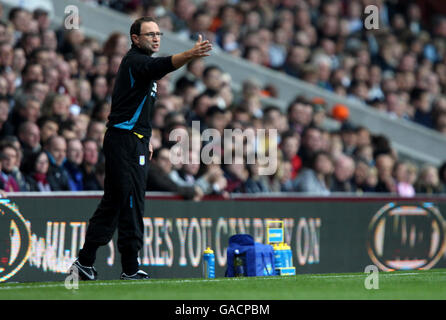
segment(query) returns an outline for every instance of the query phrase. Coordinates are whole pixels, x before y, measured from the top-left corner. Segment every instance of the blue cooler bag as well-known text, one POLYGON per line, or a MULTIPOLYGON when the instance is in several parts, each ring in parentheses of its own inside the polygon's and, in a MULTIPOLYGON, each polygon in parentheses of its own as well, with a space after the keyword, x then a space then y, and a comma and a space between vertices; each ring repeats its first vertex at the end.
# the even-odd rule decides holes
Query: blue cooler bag
POLYGON ((229 245, 227 249, 227 268, 225 276, 228 277, 236 277, 236 272, 234 262, 237 253, 243 262, 243 268, 240 269, 244 271, 244 276, 270 276, 275 275, 274 254, 273 247, 270 245, 265 245, 254 241, 251 235, 247 234, 237 234, 229 237, 229 245))

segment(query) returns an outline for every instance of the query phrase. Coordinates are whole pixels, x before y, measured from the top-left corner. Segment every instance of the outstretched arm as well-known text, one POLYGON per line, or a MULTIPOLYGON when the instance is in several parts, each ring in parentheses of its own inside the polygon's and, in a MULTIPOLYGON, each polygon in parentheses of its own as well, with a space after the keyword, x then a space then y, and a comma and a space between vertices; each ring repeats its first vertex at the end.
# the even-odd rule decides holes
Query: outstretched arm
POLYGON ((172 56, 172 63, 174 67, 178 69, 192 60, 196 58, 210 56, 209 51, 212 50, 212 45, 208 40, 202 41, 202 37, 203 36, 199 35, 198 40, 195 44, 193 48, 189 50, 183 52, 172 56))

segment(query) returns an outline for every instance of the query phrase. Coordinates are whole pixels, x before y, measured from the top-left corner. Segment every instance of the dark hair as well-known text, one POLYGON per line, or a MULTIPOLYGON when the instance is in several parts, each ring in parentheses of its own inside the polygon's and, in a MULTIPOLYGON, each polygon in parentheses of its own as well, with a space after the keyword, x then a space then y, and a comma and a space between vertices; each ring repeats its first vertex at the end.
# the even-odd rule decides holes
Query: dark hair
POLYGON ((34 63, 38 63, 37 61, 37 57, 39 53, 44 52, 50 52, 50 49, 44 46, 40 46, 32 50, 29 57, 30 61, 32 61, 34 63))
MULTIPOLYGON (((42 67, 39 63, 32 61, 31 61, 27 63, 26 64, 22 71, 22 75, 26 75, 28 71, 31 67, 36 66, 36 65, 42 67)), ((43 68, 42 69, 43 71, 43 68)))
POLYGON ((261 52, 260 48, 257 46, 247 46, 244 51, 242 57, 246 59, 249 58, 250 53, 254 51, 256 51, 256 50, 261 52))
POLYGON ((9 11, 8 20, 10 20, 11 21, 15 19, 15 18, 19 12, 26 11, 26 10, 21 7, 14 7, 9 11))
POLYGON ((40 150, 39 152, 33 153, 28 157, 24 160, 23 164, 21 167, 22 172, 26 175, 30 175, 34 173, 35 171, 36 164, 39 157, 43 154, 45 154, 49 159, 47 152, 43 151, 45 150, 40 150))
POLYGON ((105 99, 101 99, 103 100, 100 100, 95 104, 91 113, 91 120, 98 121, 102 122, 102 121, 99 117, 99 113, 102 112, 104 105, 109 104, 109 102, 105 99))
POLYGON ((214 70, 218 70, 218 71, 222 72, 222 70, 219 66, 215 65, 211 65, 209 66, 208 66, 204 69, 203 74, 203 78, 207 77, 207 76, 210 72, 214 70))
POLYGON ((27 131, 29 127, 29 126, 33 125, 37 125, 36 126, 38 125, 31 121, 26 121, 22 122, 18 127, 17 132, 18 135, 22 133, 27 131))
POLYGON ((264 116, 269 113, 273 111, 277 111, 281 114, 282 114, 282 110, 278 106, 274 105, 270 105, 266 106, 263 110, 263 112, 264 116))
POLYGON ((372 136, 372 146, 374 150, 374 151, 373 155, 374 159, 381 154, 390 154, 391 152, 391 147, 389 139, 383 135, 372 136))
POLYGON ((204 9, 199 9, 195 11, 192 17, 192 21, 193 21, 197 20, 199 16, 205 15, 209 15, 209 13, 204 9))
POLYGON ((288 115, 289 115, 295 106, 295 105, 300 104, 308 105, 311 106, 312 104, 309 99, 304 96, 300 95, 299 95, 289 104, 286 111, 288 115))
POLYGON ((193 99, 192 104, 192 110, 195 110, 198 105, 200 101, 203 97, 208 96, 208 95, 204 92, 200 94, 193 99))
POLYGON ((313 125, 311 125, 306 127, 305 127, 302 132, 301 135, 302 138, 305 138, 309 131, 312 130, 316 130, 320 132, 322 132, 321 129, 313 125))
POLYGON ((42 16, 48 16, 48 12, 44 9, 40 8, 38 8, 33 11, 33 19, 36 19, 42 16))
POLYGON ((56 134, 51 136, 45 141, 44 145, 44 149, 47 150, 49 149, 55 139, 60 138, 64 139, 66 143, 66 139, 63 136, 59 135, 56 133, 56 134))
POLYGON ((157 159, 159 157, 159 153, 163 150, 165 150, 163 149, 169 150, 169 149, 163 146, 160 147, 153 150, 152 158, 154 159, 157 159))
MULTIPOLYGON (((141 17, 133 22, 130 29, 130 39, 132 34, 140 35, 142 22, 143 23, 146 22, 153 22, 157 23, 157 22, 154 18, 150 17, 141 17)), ((133 44, 133 40, 131 38, 131 40, 133 44)))
POLYGON ((16 155, 19 155, 19 151, 13 143, 8 141, 2 141, 2 143, 0 145, 0 152, 3 153, 5 152, 3 151, 7 148, 13 149, 16 153, 16 155))
POLYGON ((429 91, 422 89, 418 88, 414 88, 410 93, 410 98, 411 102, 417 101, 421 99, 423 95, 429 91))
POLYGON ((193 87, 195 87, 195 82, 191 80, 190 80, 185 76, 183 76, 176 81, 175 86, 175 94, 180 95, 182 95, 185 91, 187 89, 193 87))
POLYGON ((300 137, 299 133, 293 130, 289 130, 285 132, 281 135, 281 143, 282 143, 287 139, 291 138, 295 138, 299 140, 300 142, 300 137))
POLYGON ((74 130, 75 124, 73 120, 65 120, 67 121, 63 121, 59 126, 59 134, 60 134, 65 130, 70 130, 70 131, 74 130))
POLYGON ((316 151, 311 158, 311 170, 312 168, 315 172, 316 170, 316 165, 317 161, 320 156, 324 156, 327 157, 332 163, 332 159, 329 153, 325 151, 316 151))
POLYGON ((41 129, 45 123, 49 122, 53 122, 57 124, 58 124, 59 127, 58 121, 55 117, 51 116, 42 116, 37 120, 37 124, 39 127, 41 129))

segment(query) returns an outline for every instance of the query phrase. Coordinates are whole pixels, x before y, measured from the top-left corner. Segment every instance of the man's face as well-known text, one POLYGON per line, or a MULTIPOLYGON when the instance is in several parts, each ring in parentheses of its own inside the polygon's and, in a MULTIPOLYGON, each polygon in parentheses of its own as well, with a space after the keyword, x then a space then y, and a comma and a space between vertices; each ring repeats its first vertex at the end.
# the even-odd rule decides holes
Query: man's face
POLYGON ((162 149, 159 153, 157 159, 155 159, 155 161, 158 165, 166 174, 170 173, 171 169, 172 169, 172 165, 170 161, 170 159, 169 150, 166 149, 162 149))
POLYGON ((62 165, 63 162, 66 156, 66 151, 67 147, 66 146, 66 142, 64 138, 55 138, 51 143, 50 150, 49 150, 55 161, 58 166, 62 165))
POLYGON ((299 139, 296 137, 290 137, 284 141, 283 142, 282 146, 282 150, 287 160, 292 160, 292 159, 297 153, 299 149, 300 143, 299 139))
POLYGON ((38 126, 34 124, 33 125, 29 125, 27 130, 20 136, 21 140, 33 148, 37 147, 40 141, 40 130, 38 126))
POLYGON ((23 116, 28 120, 35 123, 39 117, 40 115, 40 103, 37 101, 33 100, 29 100, 26 105, 26 110, 25 108, 23 116))
POLYGON ((77 165, 81 164, 83 160, 83 147, 81 142, 77 139, 73 140, 72 140, 68 143, 67 150, 67 159, 71 161, 77 165))
POLYGON ((25 76, 27 82, 31 81, 35 81, 42 82, 43 80, 43 74, 42 67, 39 65, 33 65, 33 66, 29 68, 26 75, 25 76))
POLYGON ((15 149, 8 147, 3 150, 5 157, 4 161, 3 159, 2 162, 2 168, 7 172, 11 172, 14 168, 16 164, 17 158, 17 152, 15 149))
POLYGON ((9 106, 7 102, 6 101, 2 101, 1 103, 0 101, 0 123, 3 123, 7 121, 8 117, 9 110, 9 106))
POLYGON ((97 122, 92 125, 91 125, 87 134, 87 138, 88 137, 94 140, 100 145, 102 146, 106 128, 104 123, 98 122, 97 122))
POLYGON ((98 148, 95 142, 91 141, 88 141, 84 143, 84 162, 90 165, 96 165, 98 161, 98 148))
POLYGON ((154 22, 143 22, 141 25, 140 35, 136 36, 136 35, 132 36, 134 42, 139 48, 144 50, 150 55, 159 51, 161 38, 155 34, 160 32, 159 26, 154 22))
POLYGON ((335 165, 334 172, 334 173, 337 179, 341 182, 347 181, 352 177, 354 173, 355 167, 353 160, 349 158, 345 158, 338 160, 335 165))
POLYGON ((41 131, 41 138, 42 142, 44 142, 50 137, 57 134, 59 127, 57 123, 52 121, 48 121, 42 126, 41 131))
POLYGON ((208 72, 206 76, 203 80, 204 83, 207 88, 212 89, 219 91, 221 89, 222 83, 222 75, 221 71, 217 69, 213 69, 208 72))
POLYGON ((322 146, 322 139, 321 132, 318 130, 309 130, 305 138, 305 147, 309 148, 312 151, 316 151, 321 150, 322 146))

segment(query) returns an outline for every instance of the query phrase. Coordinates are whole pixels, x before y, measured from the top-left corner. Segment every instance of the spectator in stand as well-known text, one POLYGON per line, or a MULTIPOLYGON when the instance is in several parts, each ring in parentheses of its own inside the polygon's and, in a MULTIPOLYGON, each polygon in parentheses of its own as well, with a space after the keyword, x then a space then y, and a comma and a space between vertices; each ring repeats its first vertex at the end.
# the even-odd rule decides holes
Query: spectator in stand
POLYGON ((414 121, 422 125, 430 128, 434 128, 433 118, 430 100, 428 92, 424 90, 416 88, 411 93, 411 101, 415 109, 414 121))
POLYGON ((96 103, 100 101, 108 100, 108 94, 109 90, 107 78, 104 76, 98 75, 93 79, 92 84, 92 93, 93 101, 96 103))
POLYGON ((49 174, 54 180, 52 191, 70 191, 69 176, 63 165, 66 160, 66 143, 65 139, 61 136, 56 135, 49 138, 44 146, 44 149, 47 153, 50 164, 49 174))
POLYGON ((79 139, 75 138, 67 141, 67 159, 62 166, 68 171, 69 177, 70 189, 74 191, 84 191, 83 182, 83 173, 81 167, 83 160, 84 156, 83 151, 83 147, 82 143, 79 139))
POLYGON ((2 155, 1 166, 2 170, 0 174, 0 179, 3 185, 3 189, 7 192, 12 192, 27 191, 25 190, 20 190, 20 187, 14 176, 13 171, 16 166, 16 163, 18 155, 18 151, 14 145, 10 144, 3 144, 0 148, 0 152, 2 155))
POLYGON ((91 114, 95 102, 92 99, 92 91, 91 86, 89 81, 85 79, 81 79, 76 83, 77 85, 77 103, 83 113, 91 114))
MULTIPOLYGON (((205 91, 205 92, 195 97, 192 103, 192 109, 188 115, 187 116, 187 122, 190 127, 192 125, 192 121, 199 121, 201 126, 205 124, 205 118, 207 110, 213 105, 214 105, 215 101, 210 95, 209 91, 205 91)), ((205 129, 201 128, 202 130, 201 131, 205 129)))
POLYGON ((409 169, 407 163, 408 162, 399 161, 395 164, 394 171, 394 177, 396 181, 396 187, 398 195, 404 197, 412 197, 415 195, 415 191, 414 187, 410 183, 409 169))
POLYGON ((289 126, 290 128, 300 134, 303 134, 303 131, 311 124, 313 116, 313 109, 311 103, 307 99, 302 96, 298 96, 288 107, 287 114, 288 114, 289 126))
POLYGON ((36 123, 40 115, 40 111, 41 105, 40 101, 36 98, 32 96, 26 96, 22 101, 18 100, 17 101, 15 106, 11 113, 10 122, 14 129, 14 133, 17 133, 18 128, 23 122, 28 121, 36 123))
MULTIPOLYGON (((230 163, 225 163, 223 166, 224 175, 227 181, 227 185, 225 190, 230 193, 240 193, 244 192, 244 185, 249 177, 249 173, 245 166, 245 162, 244 158, 234 154, 233 155, 230 163)), ((229 150, 225 152, 230 152, 229 150)))
POLYGON ((0 138, 10 135, 14 134, 14 128, 10 121, 8 121, 9 107, 10 109, 8 100, 4 98, 0 98, 0 138))
POLYGON ((224 130, 228 124, 227 118, 225 115, 225 110, 215 105, 210 107, 209 107, 206 113, 205 120, 205 124, 201 130, 204 130, 208 128, 216 129, 223 137, 224 130))
POLYGON ((343 152, 347 155, 352 156, 356 150, 358 137, 357 134, 357 129, 354 125, 349 122, 344 122, 340 130, 341 137, 343 144, 343 152))
POLYGON ((170 179, 179 186, 197 186, 200 188, 204 195, 215 194, 222 194, 222 190, 226 187, 226 181, 223 176, 223 172, 220 167, 216 166, 210 167, 208 171, 203 174, 204 175, 199 176, 200 162, 200 157, 199 153, 189 149, 189 159, 188 163, 183 164, 179 170, 172 170, 169 174, 170 179))
POLYGON ((294 179, 293 184, 293 190, 298 192, 302 192, 309 193, 316 195, 329 195, 330 191, 328 185, 328 177, 332 174, 333 168, 332 160, 327 152, 321 151, 316 151, 312 156, 310 166, 303 168, 301 173, 294 179))
POLYGON ((86 138, 90 139, 96 142, 97 146, 102 146, 106 129, 105 125, 102 121, 92 120, 89 124, 87 129, 86 138))
POLYGON ((256 162, 255 164, 248 164, 247 167, 248 172, 249 176, 245 183, 243 188, 245 193, 267 193, 272 191, 269 189, 269 185, 265 182, 265 179, 262 179, 263 177, 259 175, 259 166, 256 162))
POLYGON ((317 152, 322 151, 322 134, 320 129, 316 127, 310 126, 305 129, 302 133, 302 143, 298 153, 299 157, 302 159, 302 163, 303 167, 309 167, 311 168, 314 164, 314 156, 317 152))
POLYGON ((374 185, 370 183, 370 177, 372 173, 371 171, 376 169, 373 167, 369 166, 368 162, 361 159, 360 159, 356 161, 356 163, 355 170, 353 179, 354 187, 356 193, 373 192, 375 191, 374 187, 376 187, 374 185))
POLYGON ((33 19, 38 22, 39 33, 43 33, 49 29, 51 21, 50 22, 49 14, 46 10, 39 8, 38 8, 33 11, 33 19))
POLYGON ((377 192, 396 193, 397 191, 396 185, 395 181, 393 177, 393 173, 395 161, 391 155, 387 154, 381 154, 376 157, 375 161, 378 174, 378 183, 375 190, 377 192))
POLYGON ((95 170, 99 160, 99 156, 98 145, 96 141, 90 138, 87 138, 82 142, 83 146, 83 154, 84 152, 83 161, 81 167, 83 178, 83 190, 87 191, 88 190, 101 190, 101 186, 96 176, 95 170))
POLYGON ((36 192, 37 191, 42 192, 57 191, 59 187, 59 183, 54 175, 50 175, 49 172, 50 169, 48 156, 45 151, 41 150, 41 151, 31 155, 27 160, 24 171, 26 174, 26 179, 28 187, 28 191, 36 192))
POLYGON ((41 150, 40 139, 40 130, 38 126, 32 122, 28 121, 21 124, 18 129, 18 136, 22 149, 23 157, 26 158, 32 154, 37 152, 41 150))
POLYGON ((59 126, 57 121, 55 118, 47 117, 40 117, 37 123, 39 127, 40 131, 40 141, 41 145, 45 145, 48 139, 52 136, 57 135, 57 134, 59 130, 59 126))
POLYGON ((175 183, 169 176, 172 170, 172 165, 170 161, 169 149, 162 147, 154 150, 152 160, 148 170, 148 174, 147 191, 165 191, 177 193, 186 199, 192 199, 196 201, 201 199, 203 195, 202 189, 196 185, 190 186, 181 186, 175 183))
POLYGON ((108 101, 102 100, 97 103, 94 107, 92 112, 91 119, 97 121, 101 122, 105 124, 108 120, 108 117, 110 113, 111 109, 111 105, 108 101))
POLYGON ((291 179, 296 178, 302 166, 302 160, 298 154, 300 146, 300 135, 292 131, 288 131, 282 135, 281 139, 280 148, 282 152, 284 160, 290 162, 291 166, 291 179))
POLYGON ((437 194, 442 192, 440 180, 437 168, 431 165, 426 165, 421 169, 418 180, 415 187, 417 194, 437 194))
POLYGON ((340 155, 334 162, 334 172, 332 180, 331 178, 331 183, 330 190, 333 192, 354 192, 354 185, 352 181, 355 171, 355 164, 354 159, 347 155, 340 155))

